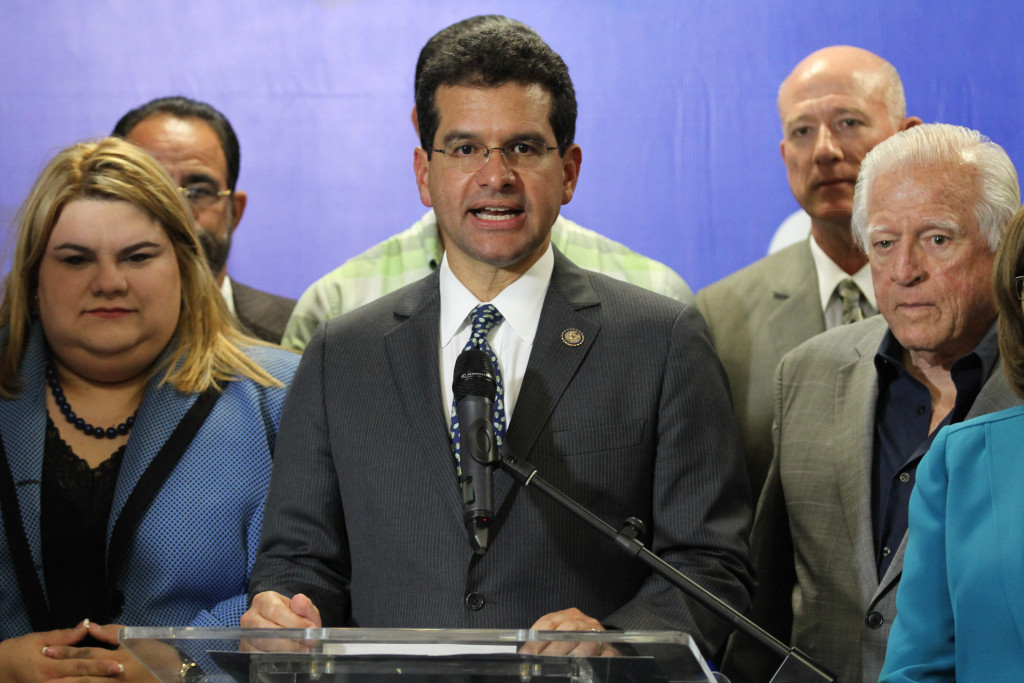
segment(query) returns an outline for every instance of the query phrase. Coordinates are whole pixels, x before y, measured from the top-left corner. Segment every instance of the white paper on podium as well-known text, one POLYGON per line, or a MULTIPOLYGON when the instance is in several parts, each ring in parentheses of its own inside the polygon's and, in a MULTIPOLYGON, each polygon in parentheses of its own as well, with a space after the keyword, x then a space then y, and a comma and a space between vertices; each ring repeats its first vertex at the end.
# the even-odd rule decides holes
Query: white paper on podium
POLYGON ((433 656, 484 655, 494 654, 516 654, 519 648, 514 644, 508 645, 486 644, 464 644, 408 643, 333 643, 324 645, 323 650, 325 654, 354 656, 377 655, 433 656))

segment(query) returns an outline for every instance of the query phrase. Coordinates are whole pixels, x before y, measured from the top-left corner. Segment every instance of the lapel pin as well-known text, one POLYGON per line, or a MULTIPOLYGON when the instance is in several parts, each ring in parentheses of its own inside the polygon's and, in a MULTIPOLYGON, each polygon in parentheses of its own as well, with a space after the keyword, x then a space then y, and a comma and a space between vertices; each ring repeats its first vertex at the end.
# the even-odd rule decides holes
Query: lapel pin
POLYGON ((581 345, 584 340, 584 336, 581 330, 573 328, 568 328, 562 332, 561 338, 562 342, 568 346, 573 347, 581 345))

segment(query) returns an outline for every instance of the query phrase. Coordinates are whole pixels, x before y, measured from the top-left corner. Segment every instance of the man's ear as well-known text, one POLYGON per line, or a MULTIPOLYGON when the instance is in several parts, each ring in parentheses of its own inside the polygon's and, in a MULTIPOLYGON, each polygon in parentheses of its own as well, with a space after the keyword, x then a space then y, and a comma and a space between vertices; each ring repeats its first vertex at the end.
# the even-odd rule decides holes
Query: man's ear
POLYGON ((563 173, 563 187, 562 204, 568 204, 571 200, 578 182, 582 156, 581 147, 577 144, 571 144, 566 150, 565 154, 560 157, 563 173))
POLYGON ((912 117, 906 117, 903 121, 899 129, 901 131, 906 130, 915 126, 919 125, 923 123, 922 118, 914 116, 912 117))
POLYGON ((414 169, 416 180, 420 195, 421 201, 426 207, 433 207, 429 190, 429 162, 426 151, 418 146, 414 151, 414 169))
POLYGON ((243 191, 234 191, 230 198, 232 205, 232 223, 231 228, 232 234, 237 227, 244 213, 247 203, 247 194, 243 191))

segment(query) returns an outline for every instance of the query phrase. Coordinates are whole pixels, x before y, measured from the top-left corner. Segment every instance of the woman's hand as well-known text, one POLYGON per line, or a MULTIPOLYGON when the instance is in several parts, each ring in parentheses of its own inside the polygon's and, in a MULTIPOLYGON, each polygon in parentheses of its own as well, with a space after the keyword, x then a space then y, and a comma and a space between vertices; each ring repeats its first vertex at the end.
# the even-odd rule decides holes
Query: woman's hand
MULTIPOLYGON (((94 647, 80 647, 72 645, 50 646, 46 648, 45 656, 53 661, 72 665, 76 663, 84 668, 100 663, 109 665, 107 674, 83 673, 64 674, 64 678, 52 677, 57 681, 71 683, 89 683, 89 679, 81 676, 94 676, 99 681, 108 680, 127 681, 133 683, 149 683, 157 681, 135 656, 118 643, 118 633, 122 626, 117 624, 101 625, 89 622, 85 622, 83 631, 99 642, 118 646, 116 650, 94 647)), ((160 646, 167 651, 160 653, 166 661, 166 667, 173 671, 180 670, 181 658, 175 650, 168 646, 160 646)))
POLYGON ((0 680, 12 683, 40 683, 44 681, 74 679, 79 680, 83 676, 92 677, 99 681, 115 679, 122 673, 122 665, 111 656, 86 658, 66 657, 55 657, 52 653, 79 650, 93 650, 114 655, 111 651, 75 647, 96 627, 85 621, 74 628, 32 633, 0 642, 0 680))

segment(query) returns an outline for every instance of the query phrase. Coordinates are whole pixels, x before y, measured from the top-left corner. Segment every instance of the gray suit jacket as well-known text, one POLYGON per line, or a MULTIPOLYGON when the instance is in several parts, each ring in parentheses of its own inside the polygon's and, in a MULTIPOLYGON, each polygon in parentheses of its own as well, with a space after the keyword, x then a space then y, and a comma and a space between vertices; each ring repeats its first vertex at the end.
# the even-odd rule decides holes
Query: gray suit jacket
MULTIPOLYGON (((776 453, 759 504, 751 544, 758 581, 753 619, 783 641, 803 650, 836 674, 841 682, 877 681, 884 660, 886 640, 896 612, 896 590, 902 573, 905 536, 885 574, 879 582, 875 560, 871 484, 878 382, 874 358, 888 326, 880 315, 862 322, 833 329, 801 345, 782 360, 775 378, 775 424, 773 431, 776 453)), ((768 681, 780 662, 738 635, 731 643, 723 668, 735 683, 768 681)), ((1008 408, 1019 403, 1004 379, 1001 364, 997 363, 966 418, 1008 408)))
MULTIPOLYGON (((307 593, 318 606, 326 626, 381 627, 525 628, 546 613, 575 606, 613 628, 687 630, 710 652, 722 643, 729 628, 533 488, 521 488, 505 470, 494 473, 495 510, 488 553, 475 557, 466 538, 439 376, 439 293, 437 273, 320 326, 307 347, 287 401, 277 445, 260 552, 249 592, 307 593)), ((572 265, 558 252, 526 373, 507 436, 509 450, 537 466, 540 475, 616 527, 630 514, 648 522, 652 550, 739 609, 748 606, 747 530, 750 507, 738 439, 730 414, 724 375, 697 309, 572 265), (584 341, 576 347, 563 342, 564 330, 580 330, 584 341)))
POLYGON ((817 275, 809 244, 805 241, 777 252, 701 290, 697 296, 697 304, 709 326, 715 346, 729 378, 736 418, 740 430, 753 496, 757 498, 772 458, 771 428, 772 422, 772 376, 779 362, 786 353, 811 337, 826 330, 818 294, 817 275))
POLYGON ((252 335, 264 341, 276 344, 280 344, 288 320, 296 304, 296 300, 252 288, 232 279, 231 284, 236 315, 244 328, 252 335))

